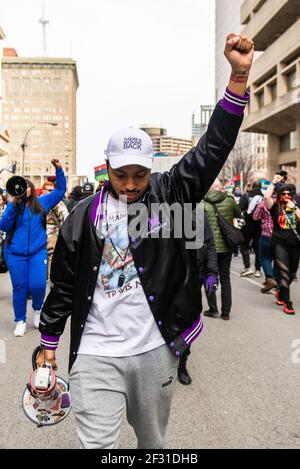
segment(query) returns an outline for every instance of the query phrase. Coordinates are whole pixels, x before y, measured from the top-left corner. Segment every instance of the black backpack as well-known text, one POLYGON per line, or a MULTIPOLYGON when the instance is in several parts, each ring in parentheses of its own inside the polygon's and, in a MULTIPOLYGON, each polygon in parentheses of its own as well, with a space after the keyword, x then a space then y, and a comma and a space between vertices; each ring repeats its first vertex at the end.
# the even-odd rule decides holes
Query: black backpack
POLYGON ((233 250, 238 246, 244 244, 244 238, 240 230, 236 228, 228 221, 222 216, 217 207, 215 204, 212 204, 214 208, 215 214, 217 218, 218 224, 223 238, 228 247, 233 250))

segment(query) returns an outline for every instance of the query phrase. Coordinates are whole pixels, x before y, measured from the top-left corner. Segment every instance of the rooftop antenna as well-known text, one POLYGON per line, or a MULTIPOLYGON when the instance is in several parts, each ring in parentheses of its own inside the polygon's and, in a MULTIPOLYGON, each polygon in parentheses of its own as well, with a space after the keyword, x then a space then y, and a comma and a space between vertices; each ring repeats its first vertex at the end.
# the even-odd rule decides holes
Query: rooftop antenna
POLYGON ((39 22, 42 26, 43 32, 42 30, 43 36, 43 52, 45 56, 46 54, 47 47, 46 42, 46 28, 49 23, 49 21, 46 17, 45 6, 45 1, 43 1, 43 16, 39 21, 39 22))

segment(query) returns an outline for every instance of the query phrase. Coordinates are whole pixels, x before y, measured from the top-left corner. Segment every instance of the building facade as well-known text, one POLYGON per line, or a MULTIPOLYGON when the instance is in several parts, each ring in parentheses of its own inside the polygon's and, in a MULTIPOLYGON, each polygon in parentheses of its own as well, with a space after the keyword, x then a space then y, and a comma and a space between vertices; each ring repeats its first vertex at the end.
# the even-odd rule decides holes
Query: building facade
POLYGON ((159 127, 142 126, 141 129, 145 131, 151 138, 153 143, 154 154, 157 156, 161 156, 174 157, 182 156, 186 153, 191 149, 193 145, 192 140, 188 139, 183 139, 175 137, 167 136, 167 130, 159 127))
POLYGON ((295 183, 300 190, 300 0, 247 0, 242 2, 241 15, 241 20, 244 25, 243 34, 247 35, 253 39, 257 50, 261 51, 261 55, 257 59, 252 68, 249 82, 252 99, 248 107, 243 126, 243 131, 268 133, 268 174, 269 178, 280 169, 288 170, 291 182, 295 183))
POLYGON ((193 146, 196 146, 199 140, 205 133, 207 129, 208 124, 214 109, 214 106, 208 105, 201 105, 192 113, 192 138, 193 146))
MULTIPOLYGON (((8 153, 8 147, 9 137, 7 132, 3 123, 2 112, 3 92, 2 87, 2 83, 1 62, 1 57, 0 59, 0 159, 2 156, 1 165, 1 166, 6 163, 6 159, 5 162, 3 157, 5 157, 8 153)), ((5 36, 4 32, 0 25, 0 40, 4 40, 5 36)))
POLYGON ((240 11, 242 0, 216 0, 215 21, 215 85, 216 103, 222 98, 230 76, 231 70, 230 66, 224 56, 224 46, 227 35, 232 32, 239 33, 241 26, 240 17, 241 15, 240 11))
POLYGON ((41 186, 48 176, 54 173, 54 169, 51 163, 51 158, 58 158, 62 162, 69 185, 76 176, 76 93, 79 85, 78 80, 76 63, 73 59, 53 58, 24 58, 18 57, 14 49, 4 49, 4 56, 2 60, 2 80, 5 90, 3 102, 3 122, 9 133, 11 139, 9 157, 9 162, 17 162, 17 174, 22 174, 26 177, 30 178, 37 187, 41 186))
MULTIPOLYGON (((224 47, 227 35, 230 33, 240 33, 243 27, 241 23, 241 9, 243 0, 216 0, 215 25, 215 88, 216 102, 222 99, 224 92, 229 80, 231 69, 229 64, 224 56, 224 47)), ((268 144, 267 136, 263 134, 258 135, 252 132, 251 136, 240 133, 237 143, 237 151, 244 155, 245 161, 250 157, 253 163, 253 174, 252 179, 262 178, 266 176, 267 172, 268 144)), ((228 173, 224 173, 223 177, 229 178, 233 175, 229 165, 227 165, 228 173)))

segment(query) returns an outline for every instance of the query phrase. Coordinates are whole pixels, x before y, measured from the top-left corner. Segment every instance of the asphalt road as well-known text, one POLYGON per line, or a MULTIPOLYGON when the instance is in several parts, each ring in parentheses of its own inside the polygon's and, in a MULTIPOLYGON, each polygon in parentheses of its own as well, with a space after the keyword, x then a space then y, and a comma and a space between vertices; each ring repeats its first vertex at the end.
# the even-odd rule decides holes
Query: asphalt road
MULTIPOLYGON (((298 313, 293 317, 287 317, 275 303, 273 294, 264 295, 260 294, 260 279, 242 279, 237 275, 242 269, 241 259, 233 259, 232 276, 234 304, 231 321, 227 322, 217 319, 205 319, 205 327, 201 337, 193 346, 189 364, 189 369, 194 383, 186 388, 177 382, 168 432, 168 447, 178 449, 199 448, 300 448, 300 283, 293 283, 292 296, 298 313), (298 350, 292 347, 295 339, 299 339, 298 350)), ((23 338, 15 338, 12 334, 14 326, 11 299, 11 288, 9 275, 0 275, 0 448, 79 448, 72 414, 57 426, 46 428, 36 428, 23 414, 21 407, 21 395, 31 371, 31 352, 39 344, 39 332, 33 329, 29 318, 28 331, 23 338)), ((58 352, 59 375, 67 378, 68 334, 67 330, 62 338, 58 352)), ((120 448, 135 448, 136 442, 133 430, 125 421, 122 430, 120 448)))

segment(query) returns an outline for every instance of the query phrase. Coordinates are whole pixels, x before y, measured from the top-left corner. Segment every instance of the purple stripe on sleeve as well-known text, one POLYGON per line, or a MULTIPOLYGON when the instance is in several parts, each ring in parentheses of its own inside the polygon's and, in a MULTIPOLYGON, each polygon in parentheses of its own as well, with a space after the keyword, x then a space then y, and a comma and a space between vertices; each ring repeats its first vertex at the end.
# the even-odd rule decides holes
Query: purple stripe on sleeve
POLYGON ((190 347, 192 343, 198 338, 202 331, 204 326, 203 327, 203 323, 201 323, 201 324, 190 337, 187 341, 187 343, 190 347))
POLYGON ((42 334, 41 337, 40 342, 43 347, 48 350, 54 350, 57 348, 59 341, 59 337, 55 336, 47 336, 42 334))
POLYGON ((250 98, 250 94, 247 92, 244 97, 236 94, 231 91, 227 88, 224 96, 222 100, 221 101, 221 106, 228 112, 235 115, 242 116, 244 112, 245 107, 247 104, 250 98))
MULTIPOLYGON (((92 221, 94 225, 98 224, 98 220, 96 220, 97 216, 97 212, 98 210, 99 204, 102 205, 104 200, 104 196, 105 194, 108 190, 109 186, 109 182, 107 181, 104 185, 99 193, 99 194, 95 199, 92 206, 92 213, 91 211, 92 217, 92 221)), ((103 218, 103 208, 101 205, 100 212, 100 220, 104 219, 103 218)))
POLYGON ((199 336, 203 328, 202 318, 200 316, 199 320, 194 323, 192 327, 187 330, 182 334, 181 333, 181 338, 190 345, 195 339, 195 338, 199 336))
POLYGON ((99 203, 101 195, 101 190, 97 195, 97 196, 94 201, 92 207, 92 213, 91 211, 92 216, 92 220, 93 224, 95 223, 97 210, 99 203))
POLYGON ((226 93, 230 96, 239 100, 245 101, 245 104, 247 104, 250 98, 250 94, 248 91, 244 96, 238 95, 232 91, 227 87, 226 89, 226 93))
POLYGON ((223 98, 222 102, 221 100, 221 105, 223 108, 223 109, 232 114, 239 115, 237 116, 242 116, 244 112, 244 108, 239 107, 236 105, 232 103, 231 103, 223 98))

